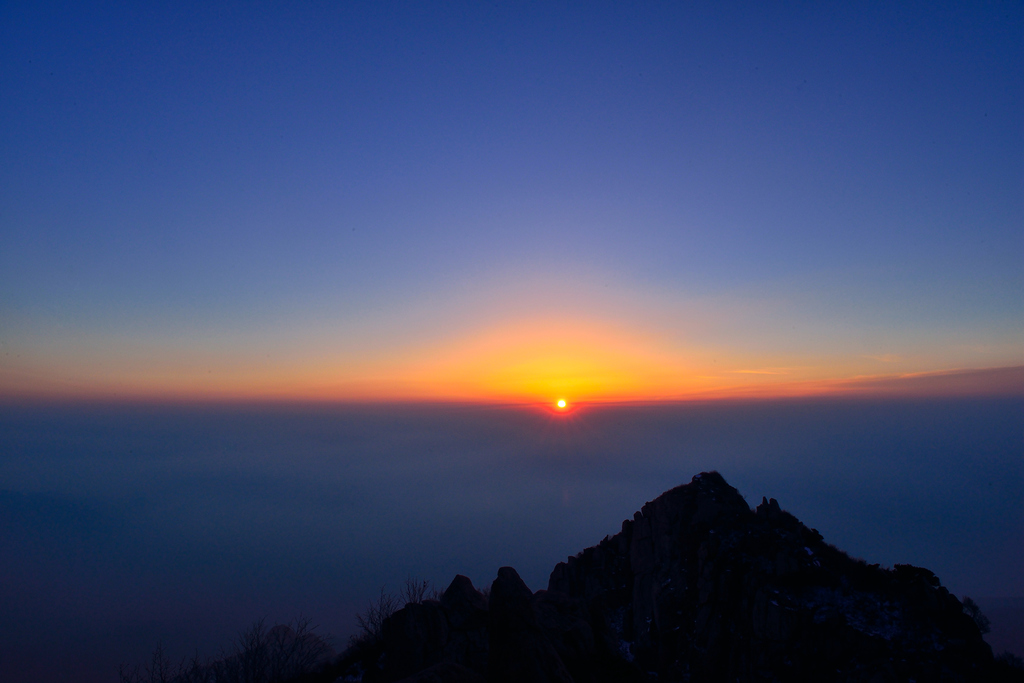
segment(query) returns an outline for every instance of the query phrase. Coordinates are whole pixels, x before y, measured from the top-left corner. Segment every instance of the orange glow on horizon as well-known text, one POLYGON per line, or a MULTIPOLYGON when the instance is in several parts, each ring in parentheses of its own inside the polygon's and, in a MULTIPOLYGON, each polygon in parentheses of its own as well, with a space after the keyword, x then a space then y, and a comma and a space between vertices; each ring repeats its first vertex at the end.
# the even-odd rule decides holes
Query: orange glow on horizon
POLYGON ((920 366, 886 374, 868 372, 880 361, 872 357, 806 357, 756 356, 686 345, 680 340, 588 320, 525 319, 464 334, 454 334, 427 344, 385 345, 338 354, 308 351, 265 361, 265 354, 195 352, 166 349, 123 353, 112 361, 109 350, 62 361, 25 354, 17 365, 0 366, 0 397, 16 398, 253 401, 438 401, 543 404, 562 412, 570 410, 568 395, 577 403, 763 398, 832 395, 1024 395, 1024 367, 922 372, 920 366))
MULTIPOLYGON (((841 377, 815 380, 722 386, 689 392, 656 396, 598 396, 587 399, 590 404, 634 402, 647 403, 696 401, 846 397, 883 398, 887 397, 932 398, 965 396, 994 397, 1024 397, 1024 366, 869 376, 841 377)), ((390 392, 379 386, 363 385, 361 391, 311 390, 300 383, 272 383, 235 387, 167 385, 156 386, 142 383, 121 383, 104 385, 51 381, 44 383, 35 382, 31 388, 15 385, 0 386, 0 400, 86 401, 197 402, 339 402, 368 403, 391 402, 429 402, 538 404, 534 397, 492 396, 477 394, 442 395, 434 393, 390 392)), ((560 408, 557 403, 543 402, 559 413, 570 413, 571 407, 560 408)))
POLYGON ((606 324, 584 321, 528 320, 484 330, 433 348, 421 349, 384 371, 396 385, 404 385, 415 392, 459 398, 522 402, 532 402, 553 396, 564 401, 569 394, 579 400, 625 400, 705 389, 696 367, 682 362, 680 350, 667 348, 660 340, 634 332, 626 332, 606 324))

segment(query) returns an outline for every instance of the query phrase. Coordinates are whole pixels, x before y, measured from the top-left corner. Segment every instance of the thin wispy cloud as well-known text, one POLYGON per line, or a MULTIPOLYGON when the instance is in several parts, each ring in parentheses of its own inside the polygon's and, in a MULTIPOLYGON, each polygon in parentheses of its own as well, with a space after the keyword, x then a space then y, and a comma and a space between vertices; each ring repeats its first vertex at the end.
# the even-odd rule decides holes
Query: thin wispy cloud
POLYGON ((741 374, 764 375, 790 375, 794 368, 760 368, 758 369, 740 369, 728 371, 729 374, 741 374))

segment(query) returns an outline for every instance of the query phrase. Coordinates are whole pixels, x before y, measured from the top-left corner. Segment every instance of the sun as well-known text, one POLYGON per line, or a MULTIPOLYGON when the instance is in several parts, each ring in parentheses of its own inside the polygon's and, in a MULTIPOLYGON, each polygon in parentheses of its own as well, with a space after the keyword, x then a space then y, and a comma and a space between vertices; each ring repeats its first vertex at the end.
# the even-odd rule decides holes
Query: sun
POLYGON ((557 408, 561 409, 565 409, 568 405, 566 400, 564 399, 558 399, 556 403, 557 408))

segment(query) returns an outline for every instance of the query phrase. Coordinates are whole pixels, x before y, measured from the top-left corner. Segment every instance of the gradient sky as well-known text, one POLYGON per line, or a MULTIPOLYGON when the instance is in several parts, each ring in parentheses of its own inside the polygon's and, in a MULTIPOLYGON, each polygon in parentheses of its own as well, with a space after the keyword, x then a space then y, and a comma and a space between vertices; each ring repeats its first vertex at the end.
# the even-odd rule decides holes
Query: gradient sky
POLYGON ((68 3, 32 2, 0 5, 0 396, 42 396, 540 399, 644 399, 888 381, 898 375, 1024 366, 1024 7, 1019 3, 810 3, 781 8, 761 4, 295 3, 68 3))

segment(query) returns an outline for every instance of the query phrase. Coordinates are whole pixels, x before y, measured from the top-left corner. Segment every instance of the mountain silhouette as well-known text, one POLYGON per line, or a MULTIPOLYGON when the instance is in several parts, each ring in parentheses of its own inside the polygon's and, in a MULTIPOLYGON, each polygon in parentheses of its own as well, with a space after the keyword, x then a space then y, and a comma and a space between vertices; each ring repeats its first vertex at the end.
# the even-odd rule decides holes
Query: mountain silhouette
POLYGON ((380 628, 356 642, 323 673, 325 678, 380 683, 556 683, 775 681, 971 681, 1022 680, 1021 672, 994 659, 974 619, 930 570, 899 563, 890 569, 848 557, 769 498, 752 510, 741 495, 716 472, 707 472, 649 502, 615 534, 553 568, 547 589, 532 593, 512 567, 502 567, 485 596, 465 576, 456 576, 439 600, 412 601, 380 621, 380 628))

